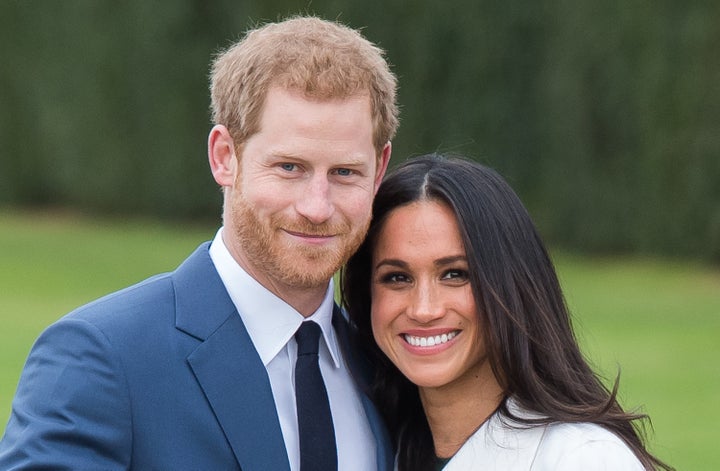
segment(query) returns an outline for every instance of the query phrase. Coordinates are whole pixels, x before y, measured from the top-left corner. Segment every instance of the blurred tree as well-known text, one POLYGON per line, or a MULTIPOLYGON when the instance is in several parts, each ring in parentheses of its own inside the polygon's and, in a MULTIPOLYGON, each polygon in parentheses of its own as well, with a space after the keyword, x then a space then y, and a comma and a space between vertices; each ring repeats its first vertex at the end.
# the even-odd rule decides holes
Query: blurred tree
POLYGON ((438 150, 468 155, 498 168, 521 194, 544 233, 554 243, 583 250, 657 253, 720 260, 720 63, 716 50, 720 40, 720 3, 708 0, 522 1, 456 0, 452 2, 381 0, 315 0, 299 11, 290 0, 238 1, 179 0, 172 2, 70 0, 65 2, 28 0, 0 2, 0 204, 72 206, 90 211, 150 214, 165 217, 218 218, 221 198, 207 169, 205 142, 209 127, 207 69, 213 54, 239 37, 249 26, 299 13, 312 13, 360 28, 383 48, 400 79, 401 129, 394 143, 395 162, 412 155, 438 150))

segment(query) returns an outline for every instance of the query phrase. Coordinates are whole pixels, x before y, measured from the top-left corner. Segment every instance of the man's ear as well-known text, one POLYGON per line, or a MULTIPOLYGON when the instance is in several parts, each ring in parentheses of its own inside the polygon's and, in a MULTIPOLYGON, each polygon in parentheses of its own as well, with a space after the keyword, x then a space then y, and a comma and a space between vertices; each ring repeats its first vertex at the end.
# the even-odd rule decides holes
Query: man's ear
POLYGON ((392 145, 390 141, 388 141, 383 148, 378 163, 376 176, 375 177, 374 194, 376 194, 378 190, 384 176, 387 170, 389 163, 391 157, 392 145))
POLYGON ((232 186, 235 181, 238 163, 235 153, 235 149, 234 142, 227 128, 222 125, 215 125, 210 131, 208 139, 208 158, 212 174, 215 180, 220 186, 225 187, 232 186))

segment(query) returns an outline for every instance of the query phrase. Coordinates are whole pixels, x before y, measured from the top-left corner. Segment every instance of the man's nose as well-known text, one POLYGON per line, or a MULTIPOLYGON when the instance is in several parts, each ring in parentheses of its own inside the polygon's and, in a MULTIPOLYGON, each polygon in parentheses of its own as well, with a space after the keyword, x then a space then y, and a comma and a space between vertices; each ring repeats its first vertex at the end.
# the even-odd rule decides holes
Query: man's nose
POLYGON ((298 213, 314 224, 320 224, 326 222, 332 215, 335 209, 330 197, 330 185, 327 177, 318 175, 311 178, 297 197, 295 206, 298 213))

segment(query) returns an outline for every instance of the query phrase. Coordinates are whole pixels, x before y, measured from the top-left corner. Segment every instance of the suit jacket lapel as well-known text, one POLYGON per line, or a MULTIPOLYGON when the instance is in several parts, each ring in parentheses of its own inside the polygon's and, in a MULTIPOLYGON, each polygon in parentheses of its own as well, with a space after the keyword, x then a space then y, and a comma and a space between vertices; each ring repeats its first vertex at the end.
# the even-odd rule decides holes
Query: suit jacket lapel
POLYGON ((177 270, 173 277, 176 291, 177 328, 197 338, 203 342, 186 358, 216 416, 243 471, 272 469, 289 471, 289 464, 268 376, 247 332, 214 267, 208 253, 208 244, 204 244, 177 270))
POLYGON ((358 385, 363 406, 376 442, 377 466, 378 471, 391 471, 394 467, 394 456, 389 435, 382 418, 368 394, 372 373, 370 366, 359 353, 352 348, 351 337, 348 322, 337 305, 335 306, 333 316, 333 324, 346 361, 353 377, 358 385))

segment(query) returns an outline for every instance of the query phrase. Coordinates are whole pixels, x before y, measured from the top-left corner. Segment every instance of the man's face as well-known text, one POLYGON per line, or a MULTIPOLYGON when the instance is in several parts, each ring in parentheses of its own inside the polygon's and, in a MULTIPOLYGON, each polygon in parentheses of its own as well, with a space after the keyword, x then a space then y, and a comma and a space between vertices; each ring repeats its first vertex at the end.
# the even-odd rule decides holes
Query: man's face
POLYGON ((389 144, 379 164, 373 144, 373 130, 369 98, 364 96, 324 101, 310 101, 301 94, 276 87, 269 90, 265 103, 259 132, 250 137, 240 150, 239 165, 234 185, 226 190, 226 243, 242 267, 271 291, 323 288, 332 276, 357 248, 366 234, 371 215, 372 200, 384 172, 389 156, 389 144))

